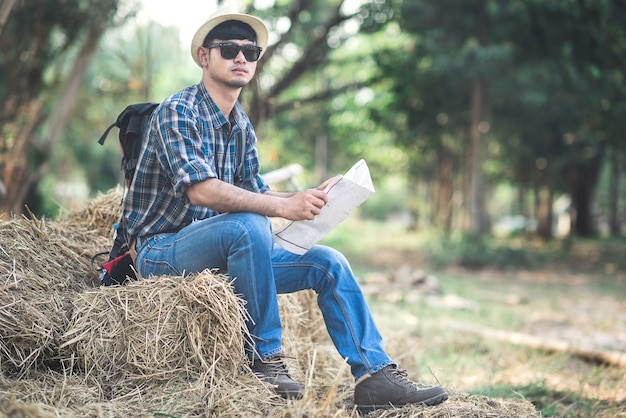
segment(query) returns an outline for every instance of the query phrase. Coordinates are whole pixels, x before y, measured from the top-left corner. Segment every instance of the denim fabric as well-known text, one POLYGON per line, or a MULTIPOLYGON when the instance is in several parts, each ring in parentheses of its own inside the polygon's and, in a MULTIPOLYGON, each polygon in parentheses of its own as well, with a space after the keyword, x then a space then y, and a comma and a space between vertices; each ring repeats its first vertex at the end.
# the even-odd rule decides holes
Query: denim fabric
POLYGON ((317 245, 302 256, 289 252, 273 244, 270 220, 264 216, 248 213, 233 213, 220 215, 194 222, 176 233, 158 234, 137 242, 137 267, 141 276, 146 277, 166 274, 178 275, 216 268, 233 278, 235 291, 247 301, 246 307, 251 317, 247 324, 253 339, 255 355, 264 358, 282 351, 282 330, 276 294, 291 293, 306 289, 314 289, 329 334, 340 355, 348 360, 353 376, 357 379, 368 373, 373 373, 394 362, 384 351, 382 338, 376 326, 360 288, 345 257, 335 249, 317 245))

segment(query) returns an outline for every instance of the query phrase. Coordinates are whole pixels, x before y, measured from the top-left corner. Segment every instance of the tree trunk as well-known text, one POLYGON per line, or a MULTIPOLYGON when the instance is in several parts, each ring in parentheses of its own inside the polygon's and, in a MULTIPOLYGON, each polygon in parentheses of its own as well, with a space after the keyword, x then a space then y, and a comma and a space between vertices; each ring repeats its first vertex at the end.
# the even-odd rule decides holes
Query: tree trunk
POLYGON ((461 322, 447 321, 443 325, 455 331, 475 334, 481 337, 546 351, 568 353, 587 361, 604 363, 619 366, 626 366, 626 353, 621 351, 613 350, 607 350, 594 347, 578 345, 563 339, 557 339, 550 337, 545 337, 529 334, 485 327, 471 323, 461 322))
POLYGON ((10 143, 2 157, 2 172, 0 173, 4 183, 5 189, 5 194, 4 198, 0 200, 0 217, 5 218, 10 214, 21 214, 23 210, 24 197, 28 188, 23 184, 28 175, 28 169, 32 153, 29 151, 32 147, 32 139, 34 130, 39 125, 43 111, 45 100, 33 100, 21 113, 12 126, 3 128, 3 134, 8 134, 12 137, 10 143))
POLYGON ((410 224, 407 229, 410 231, 417 231, 419 227, 420 219, 420 215, 419 202, 423 196, 420 196, 418 179, 414 175, 409 174, 408 193, 408 198, 407 205, 406 209, 409 214, 411 218, 410 224))
POLYGON ((550 241, 553 237, 552 225, 553 223, 553 213, 552 208, 554 200, 554 187, 549 183, 540 186, 538 196, 539 200, 538 204, 537 231, 538 236, 545 241, 550 241))
POLYGON ((545 166, 537 167, 534 173, 535 175, 536 205, 537 235, 546 242, 553 238, 553 217, 554 187, 555 170, 554 163, 548 162, 545 166))
POLYGON ((1 6, 0 7, 0 34, 10 14, 14 4, 15 4, 16 0, 4 0, 1 6))
POLYGON ((432 176, 430 180, 426 182, 427 186, 427 196, 426 201, 429 202, 428 217, 428 224, 434 227, 438 226, 437 222, 437 218, 439 211, 439 185, 437 175, 432 176))
POLYGON ((616 150, 612 153, 611 162, 611 170, 609 191, 610 190, 609 202, 610 206, 609 225, 610 231, 612 236, 617 237, 621 236, 621 224, 619 212, 620 192, 620 188, 622 169, 622 153, 616 150))
POLYGON ((469 200, 470 204, 469 209, 469 231, 472 235, 479 236, 486 232, 485 211, 485 186, 481 163, 481 131, 480 129, 484 88, 482 81, 476 78, 472 83, 470 119, 469 165, 469 200))
POLYGON ((597 231, 592 207, 597 186, 599 180, 603 157, 603 150, 599 149, 594 157, 590 159, 587 163, 578 163, 575 167, 575 179, 572 196, 573 202, 576 212, 575 228, 577 235, 587 237, 595 235, 597 231))
POLYGON ((325 131, 316 136, 315 149, 315 171, 316 181, 319 185, 329 177, 329 139, 327 134, 325 129, 325 131))
MULTIPOLYGON (((470 126, 469 169, 470 191, 469 222, 469 231, 473 236, 482 236, 487 230, 485 200, 485 181, 482 170, 482 145, 481 137, 488 129, 481 129, 481 123, 485 120, 484 116, 489 113, 489 105, 484 104, 488 99, 487 89, 482 79, 475 77, 471 84, 470 111, 470 126)), ((476 34, 481 45, 486 45, 488 41, 489 22, 486 12, 487 1, 482 1, 479 5, 477 11, 477 29, 476 34)))
POLYGON ((519 182, 517 186, 517 213, 523 216, 527 220, 531 219, 532 215, 530 214, 530 210, 527 205, 526 193, 528 192, 527 183, 519 182))
POLYGON ((438 151, 438 176, 437 211, 436 224, 444 229, 445 233, 447 234, 451 231, 452 209, 453 185, 453 163, 452 156, 448 149, 443 148, 438 151))
POLYGON ((41 122, 44 104, 48 101, 43 98, 32 102, 24 115, 22 128, 17 128, 20 124, 16 124, 13 146, 9 147, 2 174, 6 187, 6 197, 0 201, 0 214, 14 213, 18 214, 23 213, 25 200, 29 192, 45 174, 48 169, 48 160, 53 148, 59 141, 75 107, 78 92, 89 63, 96 49, 97 44, 104 31, 104 20, 90 27, 84 42, 54 108, 48 119, 49 123, 44 142, 37 150, 41 159, 36 170, 31 171, 33 152, 28 151, 34 149, 35 129, 41 122))

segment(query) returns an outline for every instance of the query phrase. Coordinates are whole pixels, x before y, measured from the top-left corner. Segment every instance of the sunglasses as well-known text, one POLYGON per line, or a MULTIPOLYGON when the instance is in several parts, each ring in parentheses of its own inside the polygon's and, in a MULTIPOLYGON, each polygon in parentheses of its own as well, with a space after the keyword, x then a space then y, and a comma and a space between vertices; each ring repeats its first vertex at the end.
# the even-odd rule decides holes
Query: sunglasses
POLYGON ((250 62, 254 62, 258 60, 260 56, 262 49, 261 47, 254 45, 239 45, 232 43, 227 42, 225 43, 216 43, 206 46, 206 48, 210 49, 218 47, 220 48, 221 58, 228 60, 234 59, 238 55, 241 50, 246 60, 250 62))

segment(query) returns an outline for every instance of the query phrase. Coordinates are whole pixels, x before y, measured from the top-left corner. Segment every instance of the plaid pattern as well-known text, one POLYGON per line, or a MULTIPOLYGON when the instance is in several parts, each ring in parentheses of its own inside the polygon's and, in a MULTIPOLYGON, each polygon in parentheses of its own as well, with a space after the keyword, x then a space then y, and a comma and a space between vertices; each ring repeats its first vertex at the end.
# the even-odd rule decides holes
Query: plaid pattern
POLYGON ((191 205, 184 191, 192 184, 211 178, 216 178, 254 192, 263 193, 269 189, 260 176, 260 167, 256 146, 256 136, 251 123, 238 101, 232 112, 229 122, 218 108, 202 83, 181 90, 164 100, 152 116, 147 132, 148 140, 143 143, 134 180, 131 185, 126 199, 124 213, 128 242, 137 237, 179 230, 193 221, 207 218, 219 214, 209 208, 191 205), (235 182, 237 136, 245 136, 245 175, 240 185, 235 182))

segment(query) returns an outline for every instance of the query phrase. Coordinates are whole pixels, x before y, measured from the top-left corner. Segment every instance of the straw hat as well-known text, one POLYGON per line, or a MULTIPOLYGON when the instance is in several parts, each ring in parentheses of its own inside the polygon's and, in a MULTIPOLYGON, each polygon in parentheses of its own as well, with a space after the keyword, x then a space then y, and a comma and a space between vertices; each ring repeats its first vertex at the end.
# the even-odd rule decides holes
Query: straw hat
POLYGON ((201 47, 206 37, 210 31, 218 25, 229 20, 235 20, 243 22, 249 25, 255 32, 257 37, 256 44, 262 48, 260 56, 264 54, 268 41, 268 29, 265 23, 260 19, 254 16, 240 13, 231 6, 224 6, 217 10, 196 32, 192 40, 191 47, 191 54, 197 65, 201 67, 198 54, 198 48, 201 47))

